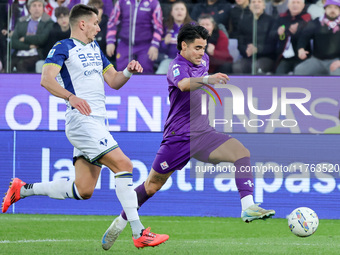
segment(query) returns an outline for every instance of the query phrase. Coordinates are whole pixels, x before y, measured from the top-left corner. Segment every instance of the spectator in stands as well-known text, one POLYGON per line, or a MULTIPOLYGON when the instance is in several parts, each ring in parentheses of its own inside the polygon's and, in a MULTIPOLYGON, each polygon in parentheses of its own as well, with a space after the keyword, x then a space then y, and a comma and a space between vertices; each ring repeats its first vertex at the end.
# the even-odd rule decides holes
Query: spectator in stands
MULTIPOLYGON (((289 0, 288 5, 288 11, 282 15, 277 21, 272 31, 273 36, 278 40, 279 40, 277 52, 278 54, 278 66, 276 70, 276 74, 292 74, 295 68, 301 61, 298 56, 297 42, 302 33, 303 29, 311 19, 311 15, 306 12, 304 0, 289 0)), ((309 51, 309 47, 305 50, 309 51)))
MULTIPOLYGON (((109 17, 112 11, 113 7, 113 2, 116 2, 116 0, 102 0, 103 2, 103 13, 109 17)), ((90 0, 71 0, 69 5, 68 6, 69 9, 72 9, 73 6, 77 4, 81 4, 88 5, 88 4, 90 0)))
POLYGON ((230 14, 231 6, 231 4, 222 0, 205 0, 204 2, 195 4, 192 11, 190 16, 193 20, 198 21, 199 16, 203 14, 210 14, 214 19, 217 24, 223 24, 227 30, 229 25, 228 23, 230 14))
POLYGON ((233 64, 233 73, 251 73, 252 69, 252 58, 255 53, 256 59, 256 73, 266 73, 274 71, 275 47, 275 39, 271 37, 271 33, 274 21, 272 17, 264 13, 265 7, 265 0, 251 0, 250 7, 252 14, 251 16, 245 17, 240 21, 239 25, 238 48, 243 58, 240 59, 233 64), (257 45, 253 45, 253 23, 254 19, 253 14, 257 22, 257 45))
POLYGON ((45 11, 51 18, 54 22, 57 22, 57 18, 55 14, 55 12, 56 8, 61 7, 68 7, 68 4, 69 6, 71 0, 48 0, 47 3, 47 5, 45 7, 45 11))
POLYGON ((252 16, 251 12, 249 8, 249 0, 235 0, 235 4, 232 8, 230 12, 229 24, 228 29, 229 38, 236 38, 237 40, 238 33, 239 21, 245 17, 252 16))
POLYGON ((12 48, 16 50, 13 54, 12 63, 13 67, 16 67, 17 72, 35 72, 35 63, 39 60, 43 60, 43 47, 46 43, 48 39, 49 33, 53 25, 53 22, 47 14, 43 15, 44 13, 44 0, 29 0, 27 5, 30 15, 22 18, 24 19, 20 19, 15 28, 12 38, 12 48))
POLYGON ((48 40, 45 47, 44 48, 44 58, 46 58, 49 51, 53 46, 55 43, 61 40, 69 38, 70 36, 69 15, 70 11, 67 7, 61 6, 63 7, 57 7, 55 10, 55 15, 57 19, 57 22, 53 24, 52 28, 49 34, 48 40))
MULTIPOLYGON (((11 9, 10 29, 10 30, 12 33, 14 29, 16 24, 19 20, 21 17, 29 15, 29 13, 26 6, 27 2, 26 0, 8 0, 8 5, 10 5, 11 9)), ((6 7, 6 13, 7 11, 7 5, 6 7)), ((11 37, 11 34, 10 35, 11 37)))
POLYGON ((272 0, 266 3, 265 13, 271 16, 275 19, 279 18, 280 15, 284 13, 288 10, 288 0, 272 0))
POLYGON ((107 29, 108 17, 104 12, 104 5, 102 0, 90 0, 88 3, 89 6, 93 6, 97 8, 98 10, 98 14, 99 24, 101 31, 96 35, 95 39, 98 43, 100 47, 103 52, 106 52, 106 41, 107 29))
POLYGON ((229 42, 228 38, 224 32, 219 29, 214 19, 211 15, 207 14, 202 14, 198 19, 198 24, 206 28, 209 33, 210 37, 208 39, 207 43, 206 52, 209 56, 210 60, 209 69, 209 73, 214 73, 218 72, 225 73, 231 73, 232 69, 232 65, 233 59, 229 52, 228 48, 229 42))
POLYGON ((162 16, 162 11, 158 0, 139 0, 141 1, 133 0, 118 0, 116 3, 109 19, 106 39, 107 43, 106 52, 109 57, 113 56, 115 49, 115 44, 118 39, 116 58, 117 71, 123 71, 129 62, 129 58, 137 60, 142 66, 144 70, 143 73, 154 73, 153 67, 154 61, 158 58, 158 54, 161 38, 163 33, 162 16), (131 17, 132 23, 130 27, 130 8, 131 7, 133 16, 131 17))
POLYGON ((164 25, 164 37, 162 40, 160 50, 160 55, 162 58, 161 62, 155 74, 167 74, 169 65, 172 60, 176 57, 178 51, 177 46, 177 39, 178 33, 182 25, 186 24, 192 21, 189 14, 185 3, 181 1, 173 3, 170 15, 166 21, 164 25))
POLYGON ((326 1, 327 0, 318 0, 315 4, 311 4, 308 8, 307 11, 311 16, 312 20, 315 20, 313 19, 318 18, 324 15, 325 11, 324 9, 324 5, 326 1))
POLYGON ((316 19, 308 23, 298 42, 298 55, 301 60, 305 60, 295 68, 295 75, 340 75, 340 0, 327 0, 325 4, 325 13, 323 17, 319 19, 316 19), (307 56, 310 52, 304 49, 310 44, 310 39, 313 39, 313 56, 306 60, 307 56))
MULTIPOLYGON (((159 0, 161 6, 164 19, 165 20, 169 19, 170 15, 171 15, 172 5, 177 2, 178 2, 178 0, 159 0)), ((188 13, 191 13, 192 9, 194 5, 191 0, 179 0, 182 2, 184 2, 188 11, 188 13)))

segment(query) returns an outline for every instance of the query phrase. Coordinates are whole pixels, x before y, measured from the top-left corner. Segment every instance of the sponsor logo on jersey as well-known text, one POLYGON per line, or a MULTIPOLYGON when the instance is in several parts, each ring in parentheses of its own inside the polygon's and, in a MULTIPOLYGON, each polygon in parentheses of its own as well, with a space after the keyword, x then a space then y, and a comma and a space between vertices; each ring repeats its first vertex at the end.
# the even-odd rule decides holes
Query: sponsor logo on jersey
POLYGON ((101 70, 93 69, 92 70, 88 70, 84 71, 84 75, 87 76, 89 76, 96 73, 100 74, 103 72, 101 70))
POLYGON ((175 64, 172 68, 173 69, 180 66, 179 64, 175 64))
POLYGON ((173 69, 173 74, 175 78, 177 76, 180 75, 180 72, 178 68, 177 67, 174 71, 173 69))
POLYGON ((168 168, 169 166, 165 160, 164 162, 160 163, 161 168, 164 170, 168 168))
POLYGON ((51 49, 48 54, 47 58, 52 58, 55 52, 55 49, 51 49))

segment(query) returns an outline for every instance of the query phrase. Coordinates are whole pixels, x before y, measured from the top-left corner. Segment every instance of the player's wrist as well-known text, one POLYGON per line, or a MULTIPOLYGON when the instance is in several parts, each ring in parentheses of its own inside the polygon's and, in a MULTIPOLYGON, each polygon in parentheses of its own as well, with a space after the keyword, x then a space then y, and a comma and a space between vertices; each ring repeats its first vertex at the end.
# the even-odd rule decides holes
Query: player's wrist
POLYGON ((123 71, 123 75, 127 78, 130 78, 131 77, 133 73, 129 72, 127 68, 126 67, 123 71))
POLYGON ((75 96, 74 95, 73 93, 70 93, 68 97, 67 96, 66 100, 69 101, 71 96, 75 96))
POLYGON ((205 84, 209 84, 208 78, 209 80, 209 75, 207 75, 203 77, 203 83, 205 84))

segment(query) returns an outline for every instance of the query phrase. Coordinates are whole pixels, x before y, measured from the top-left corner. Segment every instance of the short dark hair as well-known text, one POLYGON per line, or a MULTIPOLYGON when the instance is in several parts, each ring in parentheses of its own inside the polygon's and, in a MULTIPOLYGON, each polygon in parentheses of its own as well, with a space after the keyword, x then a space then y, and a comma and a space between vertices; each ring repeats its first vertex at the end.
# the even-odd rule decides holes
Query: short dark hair
POLYGON ((55 10, 55 16, 57 19, 61 17, 61 15, 66 16, 68 16, 70 12, 68 8, 64 6, 59 6, 61 7, 57 7, 55 10))
POLYGON ((187 43, 188 44, 192 43, 196 40, 194 39, 202 39, 207 40, 209 37, 209 32, 202 26, 192 23, 188 23, 188 24, 183 25, 179 32, 177 39, 177 49, 181 51, 182 49, 182 43, 183 41, 187 43))
POLYGON ((84 5, 85 4, 77 4, 71 9, 70 16, 70 23, 72 27, 77 21, 80 17, 85 16, 92 16, 94 12, 94 14, 98 15, 98 11, 96 7, 84 5))

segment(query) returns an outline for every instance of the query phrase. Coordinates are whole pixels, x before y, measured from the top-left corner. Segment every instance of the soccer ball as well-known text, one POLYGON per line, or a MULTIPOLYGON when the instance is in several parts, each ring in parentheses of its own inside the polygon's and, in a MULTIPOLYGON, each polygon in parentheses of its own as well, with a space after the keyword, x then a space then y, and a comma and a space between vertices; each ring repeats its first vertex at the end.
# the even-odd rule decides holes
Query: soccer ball
POLYGON ((317 229, 319 224, 319 220, 317 215, 312 209, 305 207, 299 207, 292 211, 292 212, 288 217, 288 225, 292 233, 300 237, 307 237, 313 234, 317 229))

